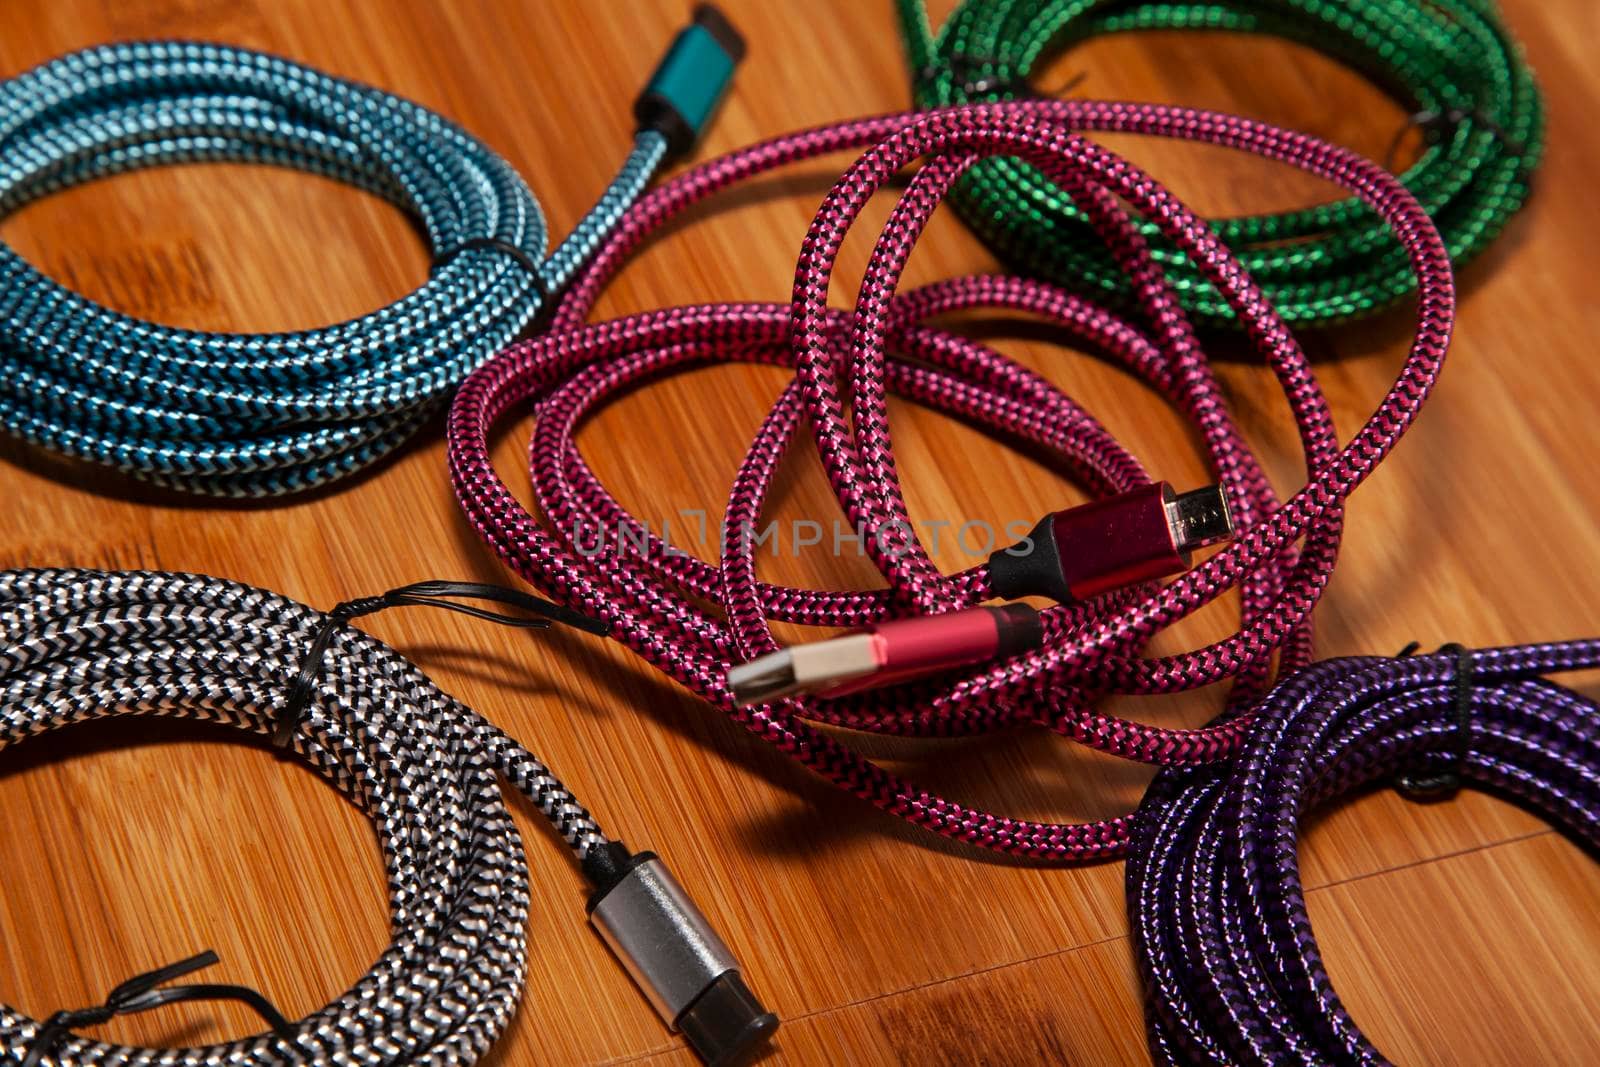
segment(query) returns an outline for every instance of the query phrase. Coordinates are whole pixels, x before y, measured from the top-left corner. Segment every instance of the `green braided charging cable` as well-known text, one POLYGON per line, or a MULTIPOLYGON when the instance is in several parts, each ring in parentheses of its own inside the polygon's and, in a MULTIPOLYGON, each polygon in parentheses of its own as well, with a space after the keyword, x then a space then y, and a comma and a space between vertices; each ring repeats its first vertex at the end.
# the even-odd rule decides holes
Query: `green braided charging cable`
MULTIPOLYGON (((1427 136, 1424 154, 1401 178, 1433 217, 1458 265, 1484 249, 1525 201, 1543 145, 1543 107, 1533 75, 1490 0, 1224 0, 1184 3, 1131 0, 964 0, 935 36, 922 0, 896 0, 919 105, 927 108, 1011 98, 1030 92, 1025 81, 1045 56, 1094 36, 1128 30, 1203 29, 1270 34, 1308 45, 1354 67, 1405 103, 1427 136)), ((1375 215, 1352 199, 1282 214, 1216 220, 1213 225, 1291 324, 1325 325, 1374 313, 1412 292, 1413 279, 1402 250, 1375 215)), ((962 216, 997 253, 1020 268, 1090 293, 1119 297, 1125 280, 1069 198, 1038 171, 1013 159, 989 159, 978 163, 959 185, 954 202, 962 216)), ((1233 315, 1208 283, 1146 224, 1145 230, 1184 305, 1208 324, 1232 324, 1233 315)))

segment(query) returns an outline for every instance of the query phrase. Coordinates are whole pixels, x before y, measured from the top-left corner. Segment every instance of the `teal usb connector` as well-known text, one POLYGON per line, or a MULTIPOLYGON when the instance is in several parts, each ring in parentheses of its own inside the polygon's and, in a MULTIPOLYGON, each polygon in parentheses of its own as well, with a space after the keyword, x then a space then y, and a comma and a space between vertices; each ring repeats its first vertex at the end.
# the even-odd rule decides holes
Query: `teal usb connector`
POLYGON ((691 149, 730 85, 734 71, 745 54, 745 41, 717 7, 704 3, 696 8, 692 21, 677 37, 635 103, 634 113, 641 130, 654 129, 666 136, 671 154, 681 154, 691 149))

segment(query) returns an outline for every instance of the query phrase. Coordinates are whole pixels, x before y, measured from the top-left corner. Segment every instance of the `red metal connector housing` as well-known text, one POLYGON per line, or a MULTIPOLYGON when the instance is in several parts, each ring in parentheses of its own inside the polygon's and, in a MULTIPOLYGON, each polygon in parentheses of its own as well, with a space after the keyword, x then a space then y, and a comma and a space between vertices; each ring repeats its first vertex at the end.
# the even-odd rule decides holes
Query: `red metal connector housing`
POLYGON ((1029 605, 1017 603, 890 621, 862 631, 827 640, 795 645, 730 669, 726 678, 739 704, 761 703, 799 692, 836 696, 896 683, 969 664, 1005 657, 1039 646, 1044 632, 1037 612, 1029 605))
POLYGON ((994 553, 989 560, 991 590, 998 597, 1046 596, 1061 602, 1086 599, 1110 591, 1184 571, 1190 566, 1193 549, 1232 538, 1232 517, 1221 488, 1213 486, 1178 495, 1168 483, 1160 482, 1044 517, 1025 541, 994 553))
MULTIPOLYGON (((1186 570, 1194 549, 1233 537, 1233 522, 1223 491, 1216 485, 1179 495, 1166 483, 1157 483, 1044 517, 1024 542, 996 552, 989 560, 990 591, 1002 599, 1041 595, 1066 603, 1186 570)), ((800 692, 839 696, 1015 654, 1041 645, 1044 632, 1037 611, 1022 602, 887 622, 870 629, 827 640, 795 645, 729 669, 726 680, 739 704, 762 703, 800 692)))

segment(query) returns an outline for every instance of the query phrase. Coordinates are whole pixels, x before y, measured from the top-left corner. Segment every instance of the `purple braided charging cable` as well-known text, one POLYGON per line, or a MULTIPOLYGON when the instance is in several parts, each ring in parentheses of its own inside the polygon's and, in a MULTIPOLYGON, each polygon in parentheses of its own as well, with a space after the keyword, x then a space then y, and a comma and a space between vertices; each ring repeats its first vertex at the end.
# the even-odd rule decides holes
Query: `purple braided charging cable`
POLYGON ((908 735, 962 736, 1034 722, 1121 757, 1159 764, 1202 764, 1228 756, 1249 726, 1244 711, 1269 687, 1273 674, 1311 661, 1310 613, 1335 565, 1345 496, 1373 470, 1410 424, 1437 377, 1453 323, 1454 291, 1447 253, 1421 206, 1381 167, 1315 139, 1240 118, 1182 108, 1070 100, 1021 102, 866 119, 784 136, 703 164, 640 200, 566 295, 547 335, 511 347, 468 379, 450 411, 449 457, 457 498, 486 542, 523 578, 610 622, 616 638, 766 740, 842 787, 920 826, 991 849, 1044 859, 1078 860, 1123 854, 1127 819, 1076 826, 1005 818, 942 799, 868 761, 817 724, 908 735), (845 627, 972 606, 990 597, 986 566, 944 577, 909 530, 883 403, 890 391, 1057 455, 1098 496, 1149 484, 1142 465, 1091 416, 1051 383, 978 342, 925 324, 935 314, 999 308, 1040 316, 1140 377, 1193 422, 1228 497, 1240 534, 1235 543, 1168 586, 1147 585, 1047 611, 1042 649, 961 673, 840 699, 796 697, 753 708, 737 707, 724 680, 727 667, 775 649, 769 621, 845 627), (1139 133, 1219 144, 1286 162, 1349 188, 1395 230, 1418 278, 1417 337, 1392 390, 1344 448, 1304 352, 1243 269, 1203 222, 1137 167, 1078 135, 1086 130, 1139 133), (708 362, 760 362, 797 369, 755 436, 729 494, 720 564, 674 553, 645 530, 644 547, 581 548, 582 531, 640 526, 601 485, 574 446, 575 426, 618 393, 650 376, 708 362), (590 326, 584 320, 604 286, 637 247, 669 220, 716 191, 793 161, 867 147, 824 200, 802 247, 792 304, 720 304, 666 309, 590 326), (953 182, 982 157, 1022 156, 1076 198, 1134 282, 1141 315, 1132 321, 1040 281, 964 276, 900 295, 894 289, 921 228, 953 182), (1149 227, 1184 251, 1226 297, 1283 387, 1306 453, 1307 486, 1281 502, 1231 417, 1198 339, 1144 239, 1149 227), (888 589, 838 592, 786 588, 757 581, 752 538, 778 463, 804 423, 811 429, 843 509, 858 530, 888 589), (875 248, 853 312, 826 308, 834 255, 864 202, 910 161, 924 158, 875 248), (1126 721, 1094 709, 1103 693, 1168 694, 1231 679, 1233 718, 1201 731, 1172 730, 1126 721), (1241 591, 1241 629, 1209 647, 1148 660, 1138 654, 1148 639, 1235 587, 1241 591), (530 456, 533 492, 545 521, 536 520, 494 472, 486 444, 491 427, 512 409, 537 416, 530 456))
POLYGON ((1398 659, 1360 658, 1321 662, 1279 686, 1256 711, 1257 725, 1237 759, 1224 767, 1166 771, 1156 779, 1137 815, 1128 873, 1131 921, 1146 982, 1152 1054, 1167 1064, 1374 1064, 1386 1062, 1345 1012, 1326 972, 1307 915, 1295 848, 1299 827, 1317 806, 1406 770, 1460 780, 1510 796, 1546 817, 1591 848, 1600 848, 1600 705, 1538 676, 1600 665, 1600 640, 1588 640, 1398 659))

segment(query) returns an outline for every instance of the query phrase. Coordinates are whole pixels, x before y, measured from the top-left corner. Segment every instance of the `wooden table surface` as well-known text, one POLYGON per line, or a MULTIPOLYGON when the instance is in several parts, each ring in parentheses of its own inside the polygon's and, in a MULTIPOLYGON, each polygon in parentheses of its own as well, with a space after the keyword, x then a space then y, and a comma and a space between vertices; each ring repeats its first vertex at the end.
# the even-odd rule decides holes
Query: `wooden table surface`
MULTIPOLYGON (((582 637, 531 637, 439 613, 401 612, 363 622, 549 761, 615 834, 665 856, 744 961, 751 984, 784 1019, 772 1062, 1144 1062, 1140 995, 1124 917, 1121 864, 1036 870, 955 848, 832 790, 619 651, 582 637)), ((1487 644, 1600 633, 1597 287, 1600 68, 1592 60, 1600 13, 1593 0, 1505 0, 1550 99, 1550 146, 1534 200, 1489 255, 1465 270, 1457 339, 1436 397, 1395 456, 1353 500, 1339 571, 1319 612, 1322 654, 1392 652, 1410 640, 1487 644)), ((312 773, 210 731, 143 725, 77 728, 0 755, 0 999, 38 1016, 96 1001, 122 977, 211 946, 225 959, 216 976, 258 987, 289 1014, 307 1013, 348 987, 386 944, 384 881, 372 830, 312 773)), ((1319 817, 1304 843, 1312 915, 1334 978, 1359 1024, 1394 1058, 1409 1064, 1600 1062, 1600 885, 1589 857, 1526 813, 1476 794, 1428 807, 1376 792, 1319 817)), ((268 49, 418 99, 474 130, 523 171, 563 233, 607 181, 629 140, 631 97, 690 8, 687 0, 461 2, 325 0, 15 0, 0 6, 0 74, 12 75, 70 49, 134 36, 207 38, 268 49)), ((401 214, 368 196, 313 177, 261 168, 205 166, 128 175, 51 197, 0 223, 0 238, 88 296, 140 317, 213 330, 285 329, 338 321, 397 298, 424 278, 428 255, 401 214)), ((334 491, 264 507, 217 506, 149 491, 8 441, 0 445, 0 563, 191 569, 260 584, 319 606, 428 576, 507 580, 454 508, 437 423, 397 459, 334 491)), ((1215 106, 1295 126, 1381 157, 1403 112, 1343 67, 1285 43, 1154 34, 1091 43, 1059 59, 1039 84, 1086 72, 1079 94, 1215 106)), ((698 158, 792 128, 905 106, 909 91, 889 3, 741 1, 728 8, 751 42, 748 62, 698 158)), ((530 989, 493 1063, 691 1062, 583 921, 581 878, 541 825, 524 818, 535 885, 530 989)), ((701 371, 631 396, 590 423, 579 440, 603 479, 641 516, 720 506, 742 448, 783 378, 774 370, 701 371)), ((800 236, 841 158, 726 198, 631 265, 599 309, 605 315, 707 299, 786 298, 800 236)), ((1149 774, 1037 731, 961 744, 870 742, 870 748, 940 789, 1011 814, 1087 819, 1130 809, 1149 774)), ((914 517, 1027 518, 1080 497, 1042 466, 903 404, 893 414, 914 517)), ((1173 415, 1113 370, 1033 333, 995 343, 1065 385, 1164 477, 1196 484, 1205 472, 1173 415)), ((1277 210, 1327 197, 1329 189, 1280 168, 1218 151, 1116 139, 1203 211, 1277 210)), ((1408 337, 1405 312, 1309 339, 1342 431, 1355 428, 1390 382, 1408 337)), ((1299 484, 1288 415, 1264 367, 1230 364, 1222 379, 1282 490, 1299 484)), ((231 1008, 194 1006, 117 1021, 97 1031, 114 1040, 173 1045, 241 1036, 258 1028, 231 1008)), ((951 217, 939 217, 918 252, 907 284, 997 266, 951 217)), ((812 553, 766 561, 771 577, 821 585, 863 579, 863 563, 812 553)), ((803 456, 776 519, 836 513, 814 456, 803 456)), ((1130 713, 1167 724, 1202 722, 1216 694, 1130 704, 1130 713)), ((1208 611, 1161 647, 1224 633, 1232 608, 1208 611)), ((503 441, 501 467, 523 491, 524 424, 503 441)), ((947 537, 938 559, 952 569, 967 557, 947 537)), ((868 242, 851 240, 846 273, 860 269, 868 242)))

